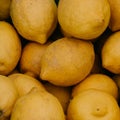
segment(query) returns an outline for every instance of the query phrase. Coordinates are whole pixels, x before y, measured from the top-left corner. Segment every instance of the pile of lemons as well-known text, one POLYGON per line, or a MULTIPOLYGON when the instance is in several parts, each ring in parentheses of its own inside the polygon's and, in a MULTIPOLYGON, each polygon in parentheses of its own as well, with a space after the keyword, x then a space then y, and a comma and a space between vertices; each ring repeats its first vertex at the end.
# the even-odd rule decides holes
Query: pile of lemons
POLYGON ((119 8, 120 2, 119 0, 56 0, 0 0, 0 120, 120 120, 120 105, 119 107, 120 99, 120 26, 120 12, 119 8))

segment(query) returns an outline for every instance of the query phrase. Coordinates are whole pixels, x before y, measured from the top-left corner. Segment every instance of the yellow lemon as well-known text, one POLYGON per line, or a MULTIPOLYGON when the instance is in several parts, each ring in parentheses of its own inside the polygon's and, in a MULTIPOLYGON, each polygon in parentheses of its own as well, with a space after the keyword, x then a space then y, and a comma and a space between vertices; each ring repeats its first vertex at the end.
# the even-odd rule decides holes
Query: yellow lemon
POLYGON ((40 77, 42 80, 46 80, 56 85, 63 86, 70 86, 76 84, 85 78, 90 72, 94 63, 95 54, 94 51, 93 44, 89 41, 83 41, 78 39, 72 38, 68 38, 64 37, 53 42, 48 46, 42 57, 41 62, 41 68, 40 77))
POLYGON ((11 83, 15 85, 19 94, 19 96, 22 96, 30 92, 32 88, 33 89, 34 88, 44 91, 45 89, 41 82, 34 78, 25 74, 19 73, 15 73, 8 76, 10 78, 11 82, 11 83))
POLYGON ((33 91, 32 89, 32 91, 24 96, 20 97, 16 102, 13 109, 10 120, 19 120, 17 119, 22 120, 65 120, 65 116, 61 105, 57 98, 51 94, 47 92, 43 91, 45 92, 37 91, 33 91))
POLYGON ((95 90, 96 89, 92 90, 87 90, 83 92, 82 92, 73 98, 70 102, 69 107, 68 105, 67 119, 70 120, 120 120, 120 111, 119 106, 117 102, 113 96, 105 92, 99 90, 95 90))
POLYGON ((48 38, 53 32, 56 27, 57 23, 57 7, 54 0, 18 0, 12 0, 11 4, 10 15, 12 19, 12 21, 19 34, 28 40, 35 41, 42 44, 46 42, 48 38))
POLYGON ((87 77, 81 82, 73 88, 72 95, 73 97, 80 93, 81 92, 88 89, 96 89, 106 92, 110 94, 116 99, 118 99, 118 88, 114 80, 108 76, 104 74, 99 74, 100 73, 96 74, 91 74, 87 77))
POLYGON ((17 65, 21 55, 21 41, 17 33, 12 25, 7 22, 4 21, 0 21, 0 74, 4 75, 8 75, 10 72, 14 70, 17 65))
POLYGON ((102 34, 106 29, 108 26, 110 19, 110 6, 108 2, 108 0, 72 0, 60 0, 58 6, 58 20, 62 30, 65 35, 74 37, 86 40, 90 40, 96 38, 102 34))
POLYGON ((41 58, 44 53, 46 49, 49 44, 49 43, 44 44, 40 44, 35 42, 29 42, 29 43, 25 45, 22 51, 20 62, 19 67, 20 65, 20 71, 23 73, 30 75, 34 77, 39 77, 40 71, 41 64, 40 66, 40 64, 41 58))
POLYGON ((116 32, 110 35, 105 42, 102 48, 101 56, 102 60, 102 66, 109 71, 113 73, 118 74, 120 73, 120 31, 119 31, 117 32, 116 32))

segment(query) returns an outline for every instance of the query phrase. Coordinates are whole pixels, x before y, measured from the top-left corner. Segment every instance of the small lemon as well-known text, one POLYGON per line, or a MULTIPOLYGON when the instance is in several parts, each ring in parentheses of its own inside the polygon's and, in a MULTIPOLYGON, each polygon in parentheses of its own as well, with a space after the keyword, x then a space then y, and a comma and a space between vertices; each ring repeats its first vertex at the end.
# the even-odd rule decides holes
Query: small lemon
POLYGON ((20 65, 20 71, 23 73, 30 75, 34 77, 39 77, 40 71, 41 64, 40 66, 40 64, 41 58, 45 51, 47 47, 50 43, 40 44, 36 42, 29 42, 29 43, 25 45, 22 51, 20 61, 19 67, 20 65))
POLYGON ((107 75, 98 73, 99 74, 91 74, 88 76, 81 82, 73 88, 72 95, 73 97, 80 93, 81 92, 88 89, 96 89, 106 92, 110 94, 117 100, 118 98, 118 88, 114 80, 107 75))
POLYGON ((13 73, 15 74, 11 74, 8 76, 10 79, 11 83, 15 85, 17 89, 19 96, 22 96, 28 93, 34 88, 44 91, 45 89, 41 82, 34 78, 25 74, 19 73, 13 73))

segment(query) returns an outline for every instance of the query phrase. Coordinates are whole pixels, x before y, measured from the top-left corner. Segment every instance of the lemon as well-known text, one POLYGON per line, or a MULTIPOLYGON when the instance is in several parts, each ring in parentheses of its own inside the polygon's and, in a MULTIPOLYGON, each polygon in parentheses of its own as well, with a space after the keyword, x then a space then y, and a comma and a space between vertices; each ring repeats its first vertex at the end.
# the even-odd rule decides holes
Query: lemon
POLYGON ((86 40, 90 40, 96 38, 102 34, 106 29, 108 26, 110 19, 110 6, 108 2, 108 0, 73 0, 60 0, 58 6, 58 20, 62 30, 65 36, 70 36, 86 40))
POLYGON ((65 120, 65 116, 61 105, 57 98, 55 97, 51 94, 47 92, 36 91, 32 90, 32 91, 24 96, 20 97, 16 102, 13 109, 10 120, 40 120, 65 120))
POLYGON ((38 89, 42 91, 46 90, 45 89, 41 82, 34 78, 25 74, 19 73, 13 73, 15 74, 11 74, 7 77, 9 77, 11 82, 14 86, 16 86, 19 96, 19 97, 24 95, 28 93, 34 88, 38 89))
POLYGON ((109 71, 116 74, 120 74, 120 54, 119 50, 120 52, 120 46, 119 48, 120 44, 120 31, 116 32, 110 35, 105 42, 102 48, 101 56, 102 60, 102 66, 109 71))
POLYGON ((18 0, 12 0, 11 4, 10 15, 12 19, 12 21, 19 34, 28 40, 35 41, 42 44, 46 42, 48 38, 53 32, 56 27, 57 23, 57 7, 54 0, 18 0))
POLYGON ((5 75, 7 75, 14 70, 18 63, 21 55, 21 51, 22 47, 21 45, 21 41, 18 35, 18 34, 14 28, 10 23, 4 21, 0 21, 0 74, 5 75))
POLYGON ((81 82, 73 88, 72 95, 73 97, 80 93, 81 92, 88 89, 95 89, 100 90, 106 92, 110 94, 117 100, 118 98, 118 87, 113 79, 111 78, 107 75, 98 73, 99 74, 91 74, 88 76, 81 82))
POLYGON ((92 90, 87 90, 82 92, 73 98, 70 102, 69 107, 68 105, 67 119, 70 120, 119 120, 120 118, 120 111, 119 106, 117 102, 113 96, 105 92, 99 90, 91 89, 92 90))
POLYGON ((22 51, 20 62, 20 71, 23 73, 30 75, 34 77, 39 77, 40 71, 41 64, 40 66, 40 64, 41 58, 45 51, 47 47, 50 43, 40 44, 36 42, 29 42, 29 43, 25 45, 22 51))
POLYGON ((64 37, 60 39, 58 39, 50 44, 47 48, 42 57, 41 62, 41 68, 40 77, 42 80, 46 80, 55 85, 64 86, 70 86, 76 84, 85 78, 90 72, 93 66, 95 57, 94 48, 93 44, 89 41, 84 41, 73 38, 68 38, 64 37))

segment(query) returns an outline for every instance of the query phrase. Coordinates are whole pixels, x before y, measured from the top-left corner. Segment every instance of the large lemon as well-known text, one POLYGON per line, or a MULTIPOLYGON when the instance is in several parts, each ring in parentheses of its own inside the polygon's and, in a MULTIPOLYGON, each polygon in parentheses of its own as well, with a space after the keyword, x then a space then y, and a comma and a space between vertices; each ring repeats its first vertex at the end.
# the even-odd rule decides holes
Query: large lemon
POLYGON ((24 96, 23 96, 17 100, 15 104, 11 115, 11 119, 9 120, 19 120, 17 119, 22 120, 65 120, 65 116, 61 105, 57 98, 53 96, 53 95, 49 93, 44 91, 45 92, 41 91, 34 91, 34 88, 32 91, 24 96))
POLYGON ((73 38, 68 38, 64 37, 53 42, 47 47, 41 60, 41 69, 40 76, 42 80, 46 80, 56 85, 65 86, 70 86, 76 84, 85 78, 90 72, 92 68, 94 63, 95 55, 93 45, 90 41, 85 41, 73 38))
POLYGON ((119 106, 117 102, 114 97, 107 93, 99 90, 91 89, 92 90, 87 90, 82 92, 76 96, 71 100, 69 105, 68 108, 67 116, 67 120, 120 120, 120 111, 119 106))
POLYGON ((101 35, 106 29, 109 23, 110 17, 110 6, 107 0, 72 0, 60 0, 58 6, 58 20, 62 30, 65 35, 87 40, 96 38, 97 37, 101 35))
POLYGON ((13 23, 20 35, 27 39, 28 40, 35 41, 41 43, 45 43, 56 27, 57 21, 57 8, 54 0, 12 0, 11 5, 10 13, 12 20, 13 23))

